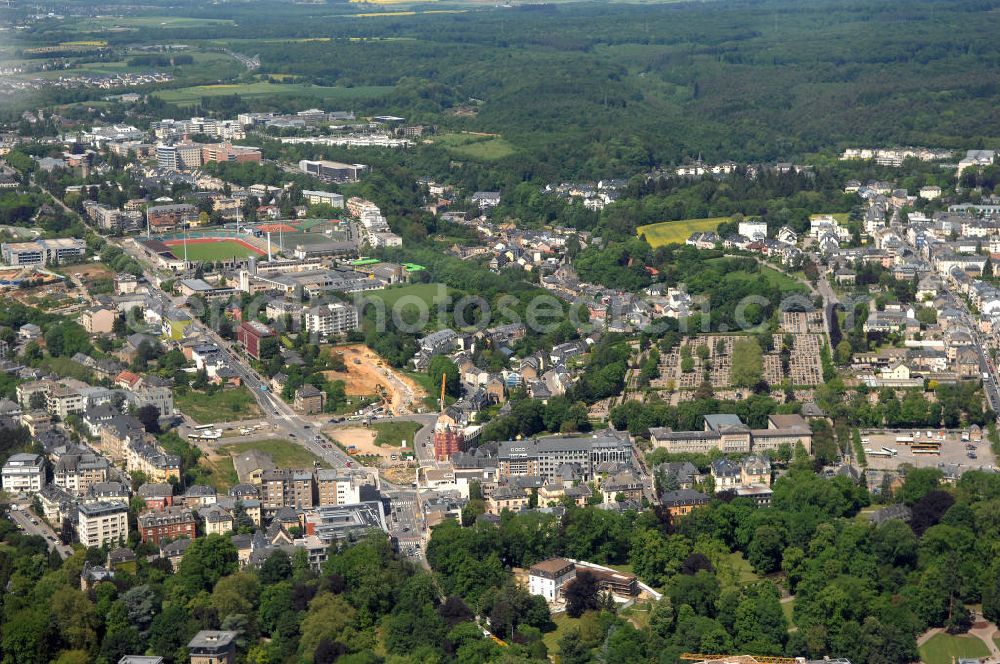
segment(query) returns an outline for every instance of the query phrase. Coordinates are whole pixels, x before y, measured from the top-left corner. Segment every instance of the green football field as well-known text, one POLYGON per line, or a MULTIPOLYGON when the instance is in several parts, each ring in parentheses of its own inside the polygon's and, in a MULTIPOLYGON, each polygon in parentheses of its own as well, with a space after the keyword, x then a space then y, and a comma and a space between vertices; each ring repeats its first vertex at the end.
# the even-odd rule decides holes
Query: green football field
MULTIPOLYGON (((212 242, 196 242, 188 241, 187 246, 187 259, 191 261, 219 261, 235 257, 242 258, 257 255, 262 255, 262 252, 255 251, 242 243, 231 240, 220 240, 212 242)), ((185 254, 184 243, 170 243, 172 252, 179 258, 184 258, 185 254)))

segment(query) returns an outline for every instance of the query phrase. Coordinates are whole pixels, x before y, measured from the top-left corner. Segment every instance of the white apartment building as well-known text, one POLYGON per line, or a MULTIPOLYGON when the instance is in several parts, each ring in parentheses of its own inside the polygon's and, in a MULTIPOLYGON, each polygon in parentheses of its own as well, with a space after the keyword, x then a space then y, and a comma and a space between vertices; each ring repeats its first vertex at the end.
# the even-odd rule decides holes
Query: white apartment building
POLYGON ((61 419, 65 420, 69 414, 82 412, 86 410, 87 402, 86 398, 74 389, 59 384, 55 384, 49 390, 47 396, 47 409, 51 414, 58 415, 61 419))
POLYGON ((77 533, 79 541, 86 547, 100 547, 105 544, 116 546, 126 541, 129 532, 128 523, 128 509, 126 504, 119 502, 98 502, 87 504, 79 504, 78 509, 78 516, 77 533))
POLYGON ((15 494, 35 493, 41 490, 45 484, 45 465, 44 458, 40 455, 28 453, 19 453, 11 456, 4 465, 0 474, 3 490, 15 494))
POLYGON ((308 309, 305 313, 305 328, 308 333, 315 333, 324 337, 348 332, 358 327, 358 311, 354 306, 345 303, 337 302, 336 303, 324 304, 308 309))

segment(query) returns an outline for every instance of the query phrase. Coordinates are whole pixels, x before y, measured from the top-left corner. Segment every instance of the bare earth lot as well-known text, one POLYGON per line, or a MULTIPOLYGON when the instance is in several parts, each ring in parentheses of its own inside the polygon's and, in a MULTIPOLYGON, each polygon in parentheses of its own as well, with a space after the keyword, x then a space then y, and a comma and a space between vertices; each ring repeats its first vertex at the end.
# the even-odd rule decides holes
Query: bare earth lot
POLYGON ((384 390, 392 410, 396 414, 408 413, 421 404, 426 394, 424 390, 410 378, 394 370, 387 365, 372 351, 365 346, 359 345, 327 347, 328 352, 342 354, 346 365, 346 371, 328 371, 323 373, 328 380, 344 380, 346 393, 351 396, 367 396, 379 393, 384 390))

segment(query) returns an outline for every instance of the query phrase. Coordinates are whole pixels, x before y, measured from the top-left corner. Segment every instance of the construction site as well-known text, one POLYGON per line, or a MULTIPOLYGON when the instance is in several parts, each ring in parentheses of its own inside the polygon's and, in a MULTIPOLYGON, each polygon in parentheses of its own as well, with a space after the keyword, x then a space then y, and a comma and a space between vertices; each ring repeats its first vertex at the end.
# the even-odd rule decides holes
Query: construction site
POLYGON ((323 371, 326 380, 339 380, 344 382, 346 394, 350 397, 370 397, 378 400, 387 414, 400 415, 410 414, 419 411, 427 394, 425 390, 411 378, 391 368, 373 351, 363 344, 341 346, 323 346, 324 352, 339 354, 344 359, 345 371, 323 371))

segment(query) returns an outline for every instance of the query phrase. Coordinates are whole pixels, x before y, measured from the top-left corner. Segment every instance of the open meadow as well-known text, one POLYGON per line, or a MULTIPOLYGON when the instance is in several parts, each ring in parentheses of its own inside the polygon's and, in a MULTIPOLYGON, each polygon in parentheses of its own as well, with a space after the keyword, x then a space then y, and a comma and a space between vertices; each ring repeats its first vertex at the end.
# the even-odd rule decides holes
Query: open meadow
POLYGON ((713 217, 715 218, 692 219, 661 222, 637 227, 637 233, 639 237, 645 236, 648 243, 654 248, 674 243, 683 244, 692 233, 697 232, 715 231, 721 223, 729 221, 729 217, 713 217))

